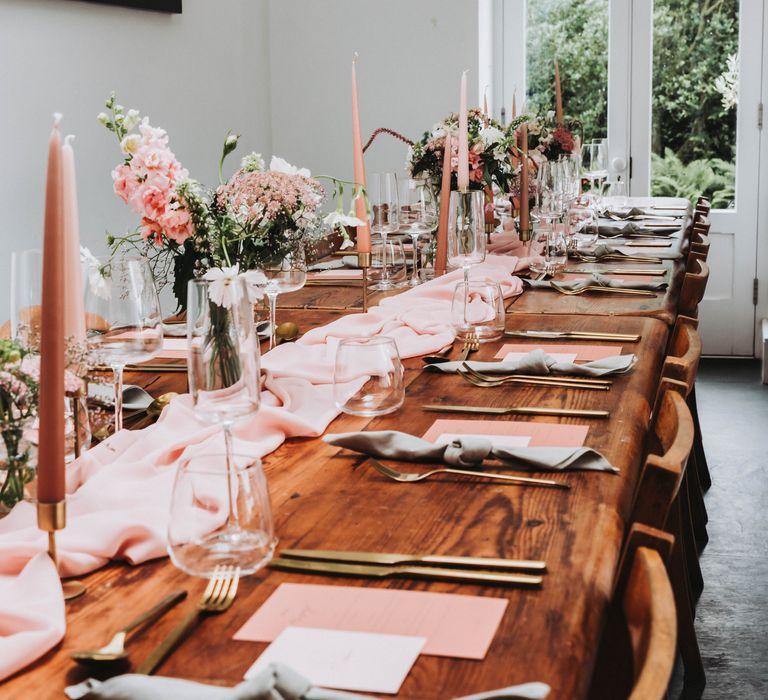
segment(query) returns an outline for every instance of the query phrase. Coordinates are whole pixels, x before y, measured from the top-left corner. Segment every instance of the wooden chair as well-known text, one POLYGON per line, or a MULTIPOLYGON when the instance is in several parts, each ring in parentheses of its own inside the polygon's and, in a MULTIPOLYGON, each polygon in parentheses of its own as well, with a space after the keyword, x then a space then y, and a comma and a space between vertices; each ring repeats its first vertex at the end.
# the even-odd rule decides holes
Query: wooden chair
POLYGON ((709 268, 706 262, 695 256, 688 259, 688 268, 685 274, 678 303, 678 313, 693 318, 697 318, 698 312, 698 306, 702 299, 703 299, 709 275, 709 268))
POLYGON ((612 601, 608 624, 604 633, 589 694, 593 700, 622 700, 661 700, 667 697, 667 689, 674 665, 676 653, 675 601, 665 565, 673 544, 673 538, 665 532, 637 524, 631 530, 625 547, 612 601))
POLYGON ((664 377, 661 382, 654 412, 649 440, 649 450, 636 494, 630 522, 667 530, 675 537, 675 543, 668 562, 677 611, 678 644, 684 667, 684 697, 699 698, 706 682, 704 670, 694 624, 695 614, 695 602, 703 585, 691 519, 690 499, 692 470, 688 460, 693 445, 694 423, 686 402, 687 386, 685 382, 664 377))

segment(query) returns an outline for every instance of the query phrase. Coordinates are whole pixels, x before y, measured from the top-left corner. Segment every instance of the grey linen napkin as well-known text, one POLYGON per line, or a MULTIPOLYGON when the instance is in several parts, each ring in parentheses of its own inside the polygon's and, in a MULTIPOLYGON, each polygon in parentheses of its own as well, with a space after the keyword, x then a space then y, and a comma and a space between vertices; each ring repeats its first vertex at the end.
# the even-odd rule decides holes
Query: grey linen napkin
MULTIPOLYGON (((668 286, 667 282, 654 279, 653 281, 645 281, 630 279, 612 279, 598 273, 593 273, 590 277, 585 279, 565 280, 555 280, 556 285, 568 290, 577 290, 583 287, 590 286, 596 286, 620 289, 634 289, 654 291, 664 291, 668 286)), ((529 287, 542 289, 551 288, 553 289, 551 280, 538 280, 524 279, 523 284, 529 287)))
POLYGON ((362 453, 377 458, 416 462, 436 462, 464 468, 479 468, 485 459, 496 459, 516 467, 540 471, 586 470, 619 472, 601 454, 591 448, 581 447, 524 447, 494 446, 490 439, 471 436, 460 436, 448 444, 437 444, 400 431, 370 431, 326 435, 322 438, 326 443, 362 453))
MULTIPOLYGON (((566 362, 559 362, 541 349, 534 349, 518 359, 503 360, 494 362, 474 361, 466 361, 467 365, 476 371, 491 374, 577 375, 591 377, 599 377, 614 374, 620 374, 629 371, 636 362, 635 354, 617 355, 581 364, 566 362)), ((450 361, 426 366, 427 370, 451 373, 457 372, 464 363, 457 361, 450 361)))
MULTIPOLYGON (((593 256, 599 260, 606 256, 630 257, 639 256, 663 260, 677 260, 683 257, 682 253, 668 250, 654 250, 652 253, 639 250, 630 254, 623 251, 618 247, 605 244, 598 244, 593 250, 589 251, 588 250, 578 251, 588 258, 593 256)), ((581 257, 578 253, 571 257, 581 257)))
POLYGON ((652 237, 667 238, 680 229, 679 226, 672 224, 669 226, 648 228, 634 223, 628 223, 623 225, 602 224, 598 226, 598 235, 602 238, 635 237, 633 236, 652 237))
POLYGON ((270 666, 256 676, 231 688, 208 685, 180 679, 132 674, 127 674, 114 677, 105 682, 89 679, 77 685, 66 688, 65 693, 70 700, 358 700, 362 698, 374 699, 368 696, 316 688, 304 677, 289 667, 281 664, 270 664, 270 666))
MULTIPOLYGON (((72 700, 180 700, 375 700, 371 697, 313 687, 305 678, 288 667, 278 664, 274 664, 256 677, 231 688, 218 687, 179 679, 129 674, 115 677, 103 683, 92 679, 66 689, 65 694, 72 700)), ((544 700, 550 692, 550 687, 544 683, 533 682, 456 698, 456 700, 544 700)))

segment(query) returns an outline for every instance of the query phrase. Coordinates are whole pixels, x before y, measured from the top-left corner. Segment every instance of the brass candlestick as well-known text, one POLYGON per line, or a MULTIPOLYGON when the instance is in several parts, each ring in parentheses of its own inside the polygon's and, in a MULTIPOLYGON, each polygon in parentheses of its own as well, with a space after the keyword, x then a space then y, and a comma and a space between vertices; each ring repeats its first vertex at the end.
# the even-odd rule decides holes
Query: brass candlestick
POLYGON ((371 265, 371 252, 362 252, 358 251, 358 264, 362 271, 362 304, 364 313, 368 313, 368 271, 371 265))
MULTIPOLYGON (((37 509, 38 527, 48 532, 48 553, 58 571, 58 561, 56 539, 56 531, 64 528, 66 524, 66 500, 48 503, 42 502, 37 502, 37 509)), ((80 581, 62 581, 62 588, 65 601, 84 595, 86 588, 80 581)))

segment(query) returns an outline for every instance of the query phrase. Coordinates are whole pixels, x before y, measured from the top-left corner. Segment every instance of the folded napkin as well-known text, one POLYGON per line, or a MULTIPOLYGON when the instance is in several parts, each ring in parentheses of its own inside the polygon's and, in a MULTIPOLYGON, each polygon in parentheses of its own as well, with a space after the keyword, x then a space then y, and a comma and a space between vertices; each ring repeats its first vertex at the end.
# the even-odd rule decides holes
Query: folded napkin
POLYGON ((601 454, 590 448, 582 447, 526 447, 494 446, 490 438, 471 436, 459 436, 450 443, 439 444, 399 431, 370 431, 335 434, 329 434, 323 437, 324 442, 378 458, 417 462, 436 462, 464 468, 479 468, 485 459, 497 459, 516 467, 534 470, 548 471, 587 470, 619 472, 601 454))
MULTIPOLYGON (((619 289, 634 289, 654 291, 664 291, 668 286, 667 282, 658 280, 648 281, 625 279, 612 279, 594 272, 589 278, 584 279, 558 280, 554 281, 557 286, 569 290, 577 290, 589 286, 595 286, 619 289)), ((524 285, 528 287, 543 289, 549 288, 553 289, 552 280, 529 280, 524 280, 524 285)))
POLYGON ((313 687, 307 679, 289 667, 281 664, 272 664, 256 676, 231 688, 208 685, 180 679, 128 674, 114 677, 105 682, 89 679, 77 685, 68 687, 64 692, 72 700, 348 700, 371 697, 313 687))
POLYGON ((654 250, 652 253, 639 250, 629 253, 618 247, 605 244, 598 244, 595 248, 590 251, 580 251, 571 257, 582 258, 580 257, 590 258, 595 257, 598 261, 607 256, 616 257, 633 257, 638 256, 663 260, 676 260, 683 257, 682 253, 674 251, 654 250))
POLYGON ((598 226, 598 237, 605 238, 634 237, 634 236, 651 237, 668 238, 681 228, 673 223, 668 226, 648 228, 638 224, 632 223, 628 223, 623 225, 602 224, 598 226))
MULTIPOLYGON (((77 685, 68 687, 65 692, 69 700, 352 700, 364 698, 374 700, 372 697, 315 687, 305 678, 289 667, 281 664, 271 664, 268 668, 255 677, 232 688, 214 686, 178 679, 128 674, 115 677, 105 682, 89 679, 77 685)), ((462 697, 454 700, 544 700, 550 692, 550 687, 544 683, 534 682, 462 697)))
POLYGON ((614 217, 622 219, 629 219, 635 216, 645 216, 646 212, 643 208, 637 207, 631 207, 629 210, 622 208, 616 210, 608 208, 604 209, 599 214, 604 217, 614 217))
POLYGON ((597 377, 628 372, 636 362, 635 354, 609 356, 602 359, 580 364, 558 361, 541 349, 535 349, 516 359, 496 361, 468 361, 464 363, 458 361, 449 361, 424 366, 426 370, 453 373, 461 369, 465 363, 474 370, 483 373, 498 374, 575 375, 590 377, 597 377))

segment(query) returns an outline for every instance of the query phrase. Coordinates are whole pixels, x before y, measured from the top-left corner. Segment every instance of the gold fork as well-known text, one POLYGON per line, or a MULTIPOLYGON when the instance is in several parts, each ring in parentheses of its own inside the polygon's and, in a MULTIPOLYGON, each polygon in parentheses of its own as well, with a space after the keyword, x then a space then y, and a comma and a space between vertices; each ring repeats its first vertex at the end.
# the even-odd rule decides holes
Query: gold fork
POLYGON ((240 567, 219 565, 215 567, 214 574, 211 578, 196 608, 187 615, 150 654, 134 672, 138 674, 151 675, 161 663, 173 650, 195 625, 199 623, 204 615, 222 613, 230 608, 236 595, 240 573, 240 567))
POLYGON ((515 476, 491 472, 473 471, 450 468, 439 468, 420 473, 408 472, 400 472, 379 462, 373 458, 368 459, 378 472, 396 481, 406 483, 413 483, 427 479, 432 476, 440 474, 450 474, 500 480, 523 486, 538 486, 563 489, 571 489, 568 484, 554 480, 515 476))
POLYGON ((594 377, 578 377, 568 376, 511 374, 507 375, 493 374, 484 373, 474 369, 466 362, 462 364, 463 370, 480 380, 493 382, 508 378, 516 378, 546 382, 566 382, 571 384, 586 385, 594 385, 609 388, 612 384, 612 380, 610 380, 594 377))
POLYGON ((599 384, 589 384, 575 383, 564 380, 551 379, 553 380, 532 378, 519 375, 514 375, 492 379, 481 378, 468 372, 459 370, 458 374, 463 377, 466 381, 476 386, 484 388, 490 388, 504 386, 510 384, 514 384, 534 386, 558 387, 589 390, 609 390, 611 386, 599 384))
POLYGON ((572 296, 581 295, 589 291, 605 293, 610 293, 640 296, 656 296, 656 292, 649 290, 644 290, 623 288, 605 287, 594 285, 585 286, 575 289, 568 289, 561 286, 552 280, 550 283, 551 287, 563 295, 572 296))
POLYGON ((469 353, 479 350, 479 339, 477 335, 474 331, 469 331, 465 337, 460 357, 459 356, 458 361, 463 362, 467 360, 469 353))

